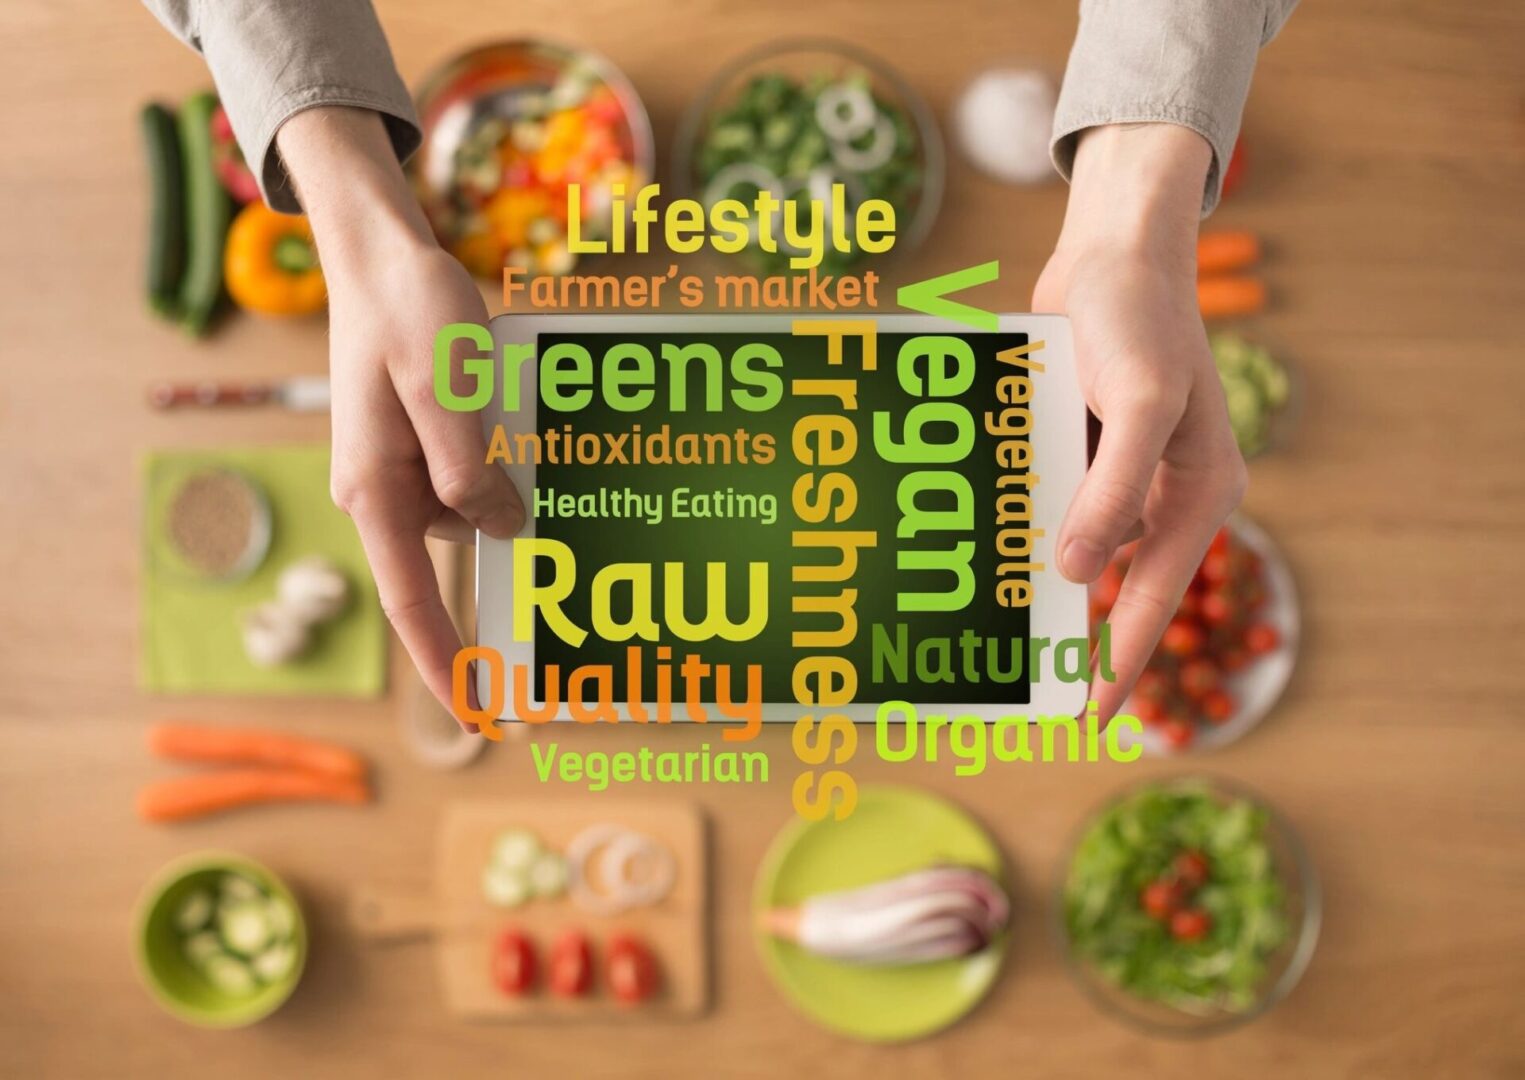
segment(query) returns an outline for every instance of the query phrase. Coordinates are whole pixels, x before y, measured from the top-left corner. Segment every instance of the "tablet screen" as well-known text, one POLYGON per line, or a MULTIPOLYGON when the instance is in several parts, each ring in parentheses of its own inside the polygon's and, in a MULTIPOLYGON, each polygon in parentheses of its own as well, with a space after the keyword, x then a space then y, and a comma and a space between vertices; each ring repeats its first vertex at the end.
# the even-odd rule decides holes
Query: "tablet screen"
MULTIPOLYGON (((873 531, 881 542, 856 549, 857 568, 852 577, 858 633, 837 651, 860 671, 857 701, 1026 705, 1031 692, 1020 644, 1029 636, 1028 608, 1001 606, 988 584, 1011 559, 995 550, 999 442, 1012 436, 989 434, 982 417, 998 405, 997 380, 1012 371, 996 361, 997 352, 1028 344, 1025 334, 955 332, 975 353, 974 381, 961 393, 937 400, 959 404, 974 418, 974 446, 956 464, 932 465, 887 461, 874 444, 876 423, 900 433, 908 411, 919 402, 897 379, 895 358, 911 334, 879 333, 877 369, 864 372, 850 340, 845 365, 829 365, 827 339, 783 333, 545 333, 536 338, 542 381, 549 363, 563 376, 551 390, 542 383, 533 433, 515 450, 536 463, 533 513, 537 537, 563 542, 575 553, 578 585, 561 608, 579 627, 591 625, 589 578, 611 563, 642 563, 654 567, 653 592, 664 593, 664 564, 681 562, 684 609, 696 617, 706 609, 706 564, 724 563, 727 577, 726 615, 738 623, 748 614, 748 563, 767 562, 768 619, 761 633, 745 641, 705 640, 702 659, 738 671, 760 663, 765 702, 792 702, 793 633, 821 623, 821 614, 795 612, 800 595, 840 593, 843 584, 792 581, 792 566, 841 562, 839 550, 806 550, 799 537, 826 529, 873 531), (924 514, 972 514, 972 526, 958 536, 973 545, 967 563, 978 586, 959 610, 918 610, 913 593, 947 587, 946 570, 903 565, 896 540, 908 496, 924 514), (855 482, 857 503, 843 524, 806 521, 797 510, 796 485, 813 473, 811 497, 839 505, 822 483, 828 468, 802 463, 794 429, 803 416, 825 412, 848 415, 857 429, 855 456, 840 468, 855 482), (848 412, 828 398, 791 392, 795 380, 841 379, 845 374, 857 381, 857 408, 848 412), (907 494, 907 475, 956 469, 974 495, 965 501, 934 483, 907 494)), ((547 667, 607 664, 614 670, 616 701, 626 694, 627 643, 590 635, 576 648, 561 639, 537 612, 534 633, 536 694, 544 700, 547 667)), ((632 590, 614 590, 610 612, 617 621, 631 617, 632 590)), ((671 637, 663 622, 661 644, 679 658, 695 646, 671 637)), ((642 687, 652 687, 657 653, 643 648, 642 687)), ((952 439, 954 424, 926 427, 928 442, 952 439)))

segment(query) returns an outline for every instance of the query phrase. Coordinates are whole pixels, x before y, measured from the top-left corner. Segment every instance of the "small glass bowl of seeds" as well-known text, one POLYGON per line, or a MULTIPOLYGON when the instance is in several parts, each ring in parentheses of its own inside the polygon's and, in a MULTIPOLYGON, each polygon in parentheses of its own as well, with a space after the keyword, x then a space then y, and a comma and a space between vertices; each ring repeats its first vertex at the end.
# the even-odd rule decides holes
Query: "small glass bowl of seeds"
POLYGON ((165 547, 180 570, 190 577, 217 582, 234 582, 248 577, 262 564, 269 550, 272 533, 272 513, 266 494, 254 479, 235 469, 217 466, 198 469, 179 481, 164 507, 160 528, 165 547))

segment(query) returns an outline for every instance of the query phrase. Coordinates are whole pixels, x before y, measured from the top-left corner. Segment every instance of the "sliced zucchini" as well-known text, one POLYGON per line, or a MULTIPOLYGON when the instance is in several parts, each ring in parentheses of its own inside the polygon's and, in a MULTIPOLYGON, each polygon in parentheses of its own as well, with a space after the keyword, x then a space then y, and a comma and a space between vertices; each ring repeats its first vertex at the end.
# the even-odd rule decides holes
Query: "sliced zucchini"
POLYGON ((208 930, 188 936, 183 945, 183 950, 186 957, 196 967, 204 969, 208 962, 215 957, 226 955, 221 938, 215 932, 208 930))
POLYGON ((181 934, 192 934, 206 927, 211 921, 214 911, 214 904, 210 891, 203 889, 196 889, 189 893, 180 903, 175 914, 175 925, 181 934))
POLYGON ((247 964, 237 958, 224 954, 209 958, 203 970, 208 982, 221 992, 234 996, 247 996, 257 989, 258 985, 253 973, 247 964))
POLYGON ((542 852, 530 867, 527 877, 531 891, 538 897, 549 898, 557 896, 564 892, 567 884, 568 872, 565 858, 556 852, 542 852))
POLYGON ((296 949, 292 944, 283 942, 267 949, 258 955, 252 962, 252 969, 259 979, 267 983, 278 981, 290 973, 296 962, 296 949))
POLYGON ((485 868, 483 874, 483 894, 488 903, 500 907, 510 908, 520 906, 531 897, 531 887, 525 871, 512 869, 496 863, 485 868))
POLYGON ((255 900, 263 897, 263 892, 253 880, 241 874, 229 873, 221 877, 219 885, 220 901, 225 904, 234 902, 255 900))
POLYGON ((267 902, 266 912, 270 927, 271 937, 274 939, 287 940, 293 937, 295 932, 296 916, 292 906, 284 900, 273 898, 267 902))
POLYGON ((245 957, 251 957, 262 951, 272 940, 272 925, 268 913, 269 905, 262 901, 244 901, 224 906, 219 913, 218 924, 222 939, 228 949, 245 957))
POLYGON ((525 873, 542 850, 539 839, 533 832, 523 829, 510 829, 501 833, 495 842, 491 862, 505 869, 525 873))

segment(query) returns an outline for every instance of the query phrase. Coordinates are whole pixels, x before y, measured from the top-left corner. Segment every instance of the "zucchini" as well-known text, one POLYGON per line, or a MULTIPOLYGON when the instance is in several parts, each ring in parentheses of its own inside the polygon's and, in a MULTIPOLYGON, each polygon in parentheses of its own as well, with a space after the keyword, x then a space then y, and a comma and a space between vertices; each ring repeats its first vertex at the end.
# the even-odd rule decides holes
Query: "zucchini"
POLYGON ((222 940, 229 950, 246 957, 253 957, 265 949, 272 939, 272 928, 265 903, 254 901, 236 903, 222 908, 219 913, 218 926, 222 940))
POLYGON ((220 902, 226 904, 263 899, 263 893, 255 882, 239 873, 228 873, 221 878, 219 884, 220 902))
POLYGON ((290 943, 283 943, 272 946, 261 953, 252 961, 251 966, 255 975, 263 982, 270 983, 283 979, 293 969, 296 959, 296 950, 290 943))
POLYGON ((508 829, 501 833, 494 844, 492 862, 506 869, 519 872, 527 871, 541 851, 541 844, 535 833, 524 829, 508 829))
POLYGON ((531 886, 525 871, 510 868, 500 864, 490 864, 484 869, 482 881, 484 897, 488 903, 496 907, 511 908, 524 904, 531 897, 531 886))
POLYGON ((272 939, 288 940, 295 935, 295 913, 290 905, 279 899, 270 899, 265 909, 271 932, 272 939))
POLYGON ((565 892, 568 874, 566 859, 556 852, 543 852, 530 867, 527 876, 529 886, 535 895, 542 898, 552 898, 565 892))
POLYGON ((147 296, 151 309, 166 318, 175 318, 178 308, 179 292, 186 261, 184 181, 180 140, 174 115, 164 105, 154 102, 142 107, 140 120, 146 153, 151 196, 150 229, 147 248, 146 279, 147 296))
POLYGON ((184 955, 195 967, 203 969, 214 957, 226 955, 219 937, 214 931, 202 931, 186 939, 183 947, 184 955))
POLYGON ((231 996, 246 996, 257 990, 258 984, 253 973, 247 964, 237 958, 224 954, 220 954, 209 959, 204 968, 204 974, 210 984, 218 990, 231 996))
POLYGON ((191 934, 205 927, 211 920, 214 908, 213 902, 209 892, 203 889, 196 889, 182 900, 175 913, 175 922, 178 930, 183 934, 191 934))
POLYGON ((216 175, 210 123, 218 101, 213 92, 204 92, 191 97, 180 109, 178 125, 183 162, 187 248, 186 263, 177 298, 181 323, 196 336, 205 333, 223 294, 223 265, 225 240, 231 218, 231 201, 216 175))

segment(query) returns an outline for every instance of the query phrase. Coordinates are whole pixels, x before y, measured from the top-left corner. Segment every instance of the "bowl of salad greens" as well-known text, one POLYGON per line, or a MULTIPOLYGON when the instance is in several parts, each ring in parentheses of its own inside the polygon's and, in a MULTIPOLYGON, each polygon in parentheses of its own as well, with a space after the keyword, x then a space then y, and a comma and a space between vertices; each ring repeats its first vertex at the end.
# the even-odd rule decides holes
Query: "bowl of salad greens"
MULTIPOLYGON (((848 217, 866 199, 882 199, 896 210, 895 251, 910 250, 928 234, 940 206, 944 173, 944 148, 935 117, 920 96, 884 61, 850 44, 828 39, 780 39, 743 55, 723 69, 690 105, 680 126, 674 170, 680 189, 708 207, 723 199, 736 199, 749 206, 766 190, 782 204, 818 199, 830 217, 832 186, 842 184, 848 217)), ((762 251, 756 226, 746 256, 764 273, 788 273, 790 256, 800 254, 781 242, 773 252, 762 251)), ((828 248, 819 273, 848 273, 869 256, 859 249, 844 253, 828 248)))
POLYGON ((1151 1033, 1187 1036, 1215 1035, 1259 1016, 1290 992, 1306 969, 1316 944, 1321 918, 1321 893, 1314 869, 1291 828, 1259 798, 1218 780, 1182 778, 1146 782, 1125 792, 1095 813, 1081 831, 1060 881, 1059 927, 1071 968, 1082 988, 1105 1010, 1151 1033))

